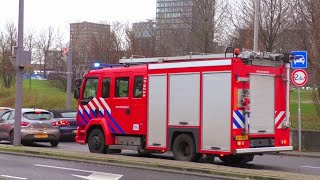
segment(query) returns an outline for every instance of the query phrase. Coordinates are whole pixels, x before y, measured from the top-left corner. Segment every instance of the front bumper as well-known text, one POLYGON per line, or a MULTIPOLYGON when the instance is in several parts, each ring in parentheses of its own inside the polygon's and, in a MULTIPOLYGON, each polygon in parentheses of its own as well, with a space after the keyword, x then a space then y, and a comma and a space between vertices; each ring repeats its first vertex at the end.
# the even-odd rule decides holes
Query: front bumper
POLYGON ((252 154, 256 153, 257 154, 271 152, 289 151, 292 151, 293 150, 293 146, 282 146, 278 147, 270 147, 254 148, 237 149, 234 152, 234 154, 252 154))

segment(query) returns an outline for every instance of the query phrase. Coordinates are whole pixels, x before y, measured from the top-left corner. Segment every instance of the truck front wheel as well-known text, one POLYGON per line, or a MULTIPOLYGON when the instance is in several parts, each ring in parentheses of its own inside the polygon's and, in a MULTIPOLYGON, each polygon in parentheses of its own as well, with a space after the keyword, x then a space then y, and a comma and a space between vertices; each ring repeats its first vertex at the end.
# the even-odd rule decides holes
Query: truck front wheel
POLYGON ((174 141, 172 149, 173 151, 173 155, 176 160, 185 161, 195 161, 199 160, 200 156, 197 152, 196 154, 196 147, 194 141, 194 140, 190 135, 184 134, 180 134, 179 137, 178 135, 174 141))
POLYGON ((103 153, 107 152, 108 147, 105 144, 105 140, 103 132, 99 129, 94 129, 89 133, 88 140, 88 145, 90 152, 95 153, 103 153))

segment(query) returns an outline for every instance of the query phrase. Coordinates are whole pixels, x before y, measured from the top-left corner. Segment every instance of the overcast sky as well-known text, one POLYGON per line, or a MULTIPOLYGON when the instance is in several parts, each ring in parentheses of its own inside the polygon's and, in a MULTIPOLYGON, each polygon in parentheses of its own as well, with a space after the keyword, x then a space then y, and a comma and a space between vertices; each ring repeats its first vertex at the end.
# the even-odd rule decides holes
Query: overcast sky
MULTIPOLYGON (((82 21, 99 22, 103 21, 108 22, 118 21, 125 22, 134 22, 143 21, 147 19, 154 19, 156 14, 156 0, 25 0, 25 33, 28 28, 39 30, 46 27, 51 26, 58 28, 65 33, 69 30, 69 23, 82 21)), ((19 0, 0 0, 0 29, 4 29, 4 25, 8 22, 14 22, 17 26, 18 18, 18 14, 19 0)))

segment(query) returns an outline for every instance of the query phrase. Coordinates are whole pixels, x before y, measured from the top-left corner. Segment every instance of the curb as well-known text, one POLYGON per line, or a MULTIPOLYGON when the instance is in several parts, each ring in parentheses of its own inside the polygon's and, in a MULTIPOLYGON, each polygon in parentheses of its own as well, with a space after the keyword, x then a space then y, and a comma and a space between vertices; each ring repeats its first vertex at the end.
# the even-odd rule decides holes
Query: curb
POLYGON ((165 171, 188 174, 199 175, 204 176, 215 177, 219 176, 223 178, 244 179, 260 179, 267 180, 290 179, 319 179, 319 176, 315 176, 295 173, 275 171, 265 170, 259 170, 238 168, 202 163, 196 163, 177 161, 171 160, 155 159, 136 157, 131 157, 119 155, 85 153, 57 150, 53 149, 49 150, 41 148, 25 147, 24 146, 14 147, 10 145, 0 145, 0 153, 21 155, 64 160, 68 160, 82 162, 88 162, 98 164, 103 164, 121 166, 165 171))
POLYGON ((280 152, 278 153, 268 153, 272 155, 286 156, 299 157, 303 157, 316 158, 320 158, 320 151, 318 156, 318 154, 313 154, 306 152, 280 152))

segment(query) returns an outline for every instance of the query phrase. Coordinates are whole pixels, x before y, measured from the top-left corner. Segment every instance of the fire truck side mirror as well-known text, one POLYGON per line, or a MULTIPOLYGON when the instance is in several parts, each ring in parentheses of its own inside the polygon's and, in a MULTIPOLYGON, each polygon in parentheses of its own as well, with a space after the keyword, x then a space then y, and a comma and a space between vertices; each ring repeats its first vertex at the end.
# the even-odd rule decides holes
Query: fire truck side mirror
POLYGON ((75 82, 75 86, 79 88, 80 88, 82 81, 82 79, 76 79, 75 82))
POLYGON ((80 95, 80 89, 79 88, 75 88, 74 91, 74 97, 75 99, 79 99, 80 95))
POLYGON ((82 81, 82 79, 76 79, 75 82, 74 97, 75 99, 79 99, 80 95, 80 89, 82 81))

